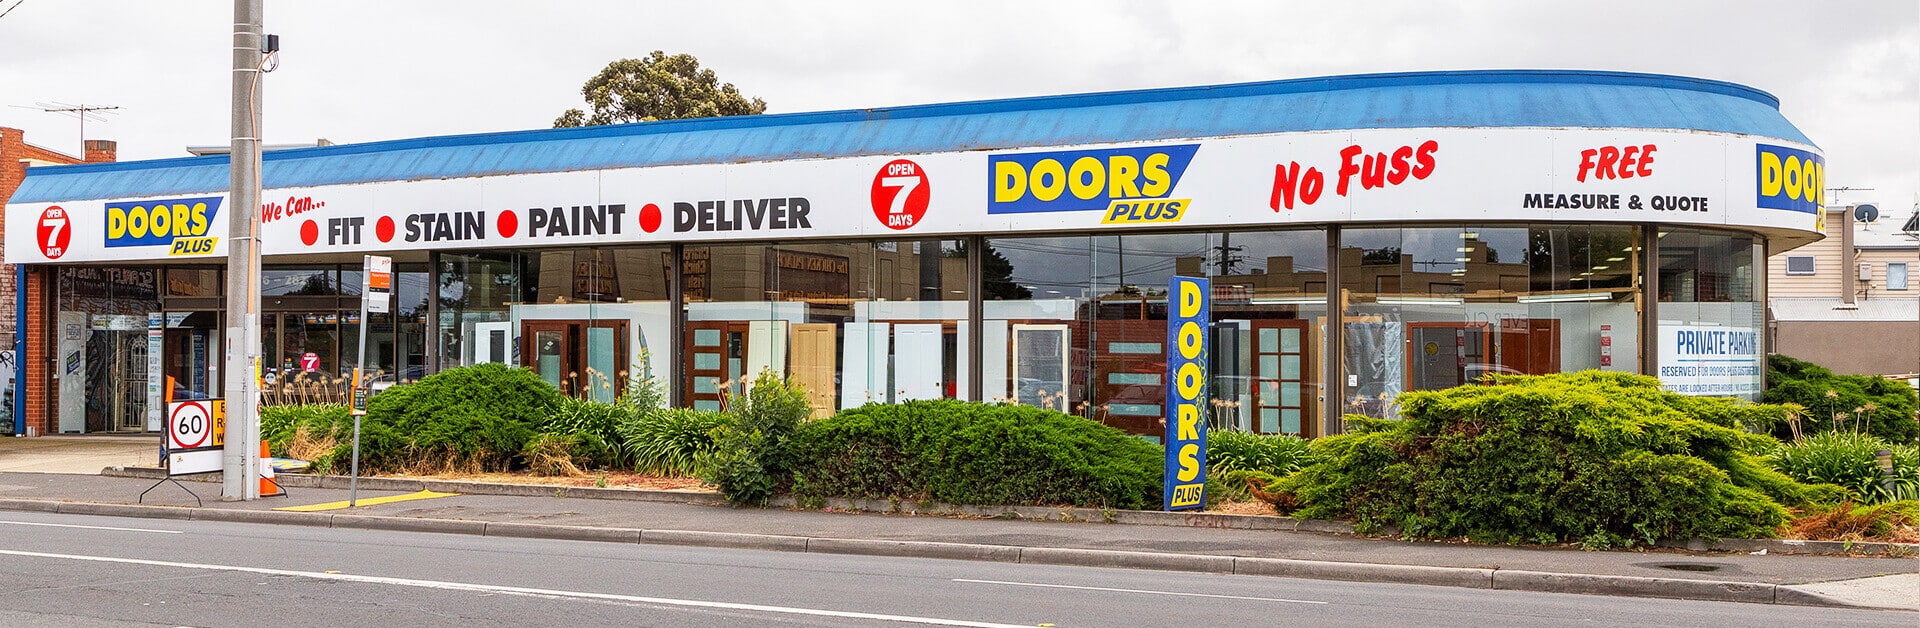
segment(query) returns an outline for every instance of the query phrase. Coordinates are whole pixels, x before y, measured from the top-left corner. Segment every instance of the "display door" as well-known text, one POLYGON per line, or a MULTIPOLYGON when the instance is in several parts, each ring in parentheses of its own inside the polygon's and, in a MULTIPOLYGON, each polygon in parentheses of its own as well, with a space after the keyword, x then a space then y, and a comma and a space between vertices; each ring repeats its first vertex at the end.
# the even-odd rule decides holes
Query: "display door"
POLYGON ((716 411, 724 409, 729 394, 738 394, 742 378, 746 369, 746 348, 749 324, 742 322, 718 321, 687 321, 686 326, 685 377, 684 388, 688 402, 694 409, 716 411))
POLYGON ((1069 397, 1067 386, 1071 334, 1068 325, 1014 325, 1012 331, 1012 362, 1014 398, 1019 404, 1048 408, 1063 412, 1068 412, 1069 397))
POLYGON ((180 317, 177 323, 172 323, 179 314, 169 313, 170 325, 165 332, 164 343, 163 372, 171 383, 171 396, 175 401, 222 397, 222 384, 218 376, 219 362, 219 314, 215 312, 194 312, 180 317))
POLYGON ((944 342, 941 323, 928 324, 898 324, 894 326, 894 377, 893 386, 896 401, 918 399, 938 399, 944 397, 944 342))
POLYGON ((1485 323, 1408 323, 1407 353, 1409 357, 1408 390, 1437 390, 1460 386, 1492 368, 1489 326, 1485 323))
POLYGON ((593 321, 571 320, 523 321, 522 326, 522 355, 528 368, 567 395, 603 402, 612 402, 623 392, 627 373, 623 364, 626 354, 627 326, 624 320, 593 321))
POLYGON ((1094 363, 1093 404, 1103 422, 1126 432, 1158 439, 1163 430, 1160 424, 1166 392, 1163 383, 1166 364, 1164 343, 1167 335, 1167 323, 1163 320, 1097 320, 1093 323, 1094 363))
POLYGON ((1525 318, 1509 318, 1500 320, 1494 347, 1496 358, 1495 362, 1504 368, 1501 372, 1535 375, 1556 373, 1561 370, 1560 331, 1558 319, 1525 318))
POLYGON ((1251 352, 1254 374, 1254 431, 1263 434, 1302 434, 1304 417, 1312 416, 1309 344, 1306 340, 1309 332, 1309 322, 1305 320, 1253 320, 1251 352))
POLYGON ((1211 382, 1209 390, 1211 413, 1208 418, 1209 429, 1225 429, 1251 431, 1250 414, 1253 408, 1251 385, 1251 356, 1248 352, 1247 337, 1251 322, 1246 320, 1223 320, 1210 324, 1211 344, 1209 352, 1211 382))
POLYGON ((819 417, 831 416, 835 409, 836 389, 835 384, 837 343, 837 324, 797 324, 792 326, 792 342, 790 358, 790 374, 793 381, 803 387, 814 410, 812 416, 819 417))
POLYGON ((86 426, 88 431, 142 431, 146 430, 148 342, 143 317, 139 317, 139 327, 135 327, 132 316, 96 317, 96 324, 105 319, 105 325, 98 325, 88 338, 86 349, 86 426))
POLYGON ((488 322, 473 324, 475 339, 471 364, 488 363, 498 363, 511 364, 516 362, 514 354, 515 345, 511 322, 488 322))

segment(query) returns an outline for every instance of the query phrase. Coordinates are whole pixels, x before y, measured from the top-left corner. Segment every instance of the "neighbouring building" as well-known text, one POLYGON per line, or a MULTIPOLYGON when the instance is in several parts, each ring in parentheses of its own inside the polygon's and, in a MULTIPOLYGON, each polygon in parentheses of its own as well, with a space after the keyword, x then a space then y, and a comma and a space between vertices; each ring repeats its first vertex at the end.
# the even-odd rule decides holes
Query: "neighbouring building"
MULTIPOLYGON (((76 157, 26 142, 24 130, 0 126, 0 204, 6 203, 23 181, 28 167, 32 167, 116 161, 116 142, 106 140, 85 140, 83 156, 76 157)), ((18 361, 16 349, 10 343, 0 354, 0 416, 0 424, 6 427, 0 433, 14 433, 18 424, 15 420, 15 400, 24 396, 17 388, 18 361)), ((16 336, 19 313, 19 269, 12 264, 0 265, 0 333, 11 339, 16 336)), ((5 225, 0 225, 1 236, 5 225)))
POLYGON ((25 422, 51 432, 157 430, 162 389, 197 397, 221 390, 227 211, 260 211, 264 265, 262 342, 233 349, 260 355, 266 403, 339 398, 341 373, 357 360, 362 255, 394 258, 391 313, 371 317, 367 361, 389 382, 485 361, 525 366, 569 395, 609 399, 637 372, 659 377, 676 405, 712 409, 764 369, 804 384, 821 413, 872 402, 951 397, 1052 407, 1157 439, 1166 410, 1167 282, 1175 274, 1212 280, 1210 416, 1214 427, 1313 436, 1338 431, 1343 413, 1393 414, 1400 392, 1454 386, 1488 372, 1545 373, 1590 369, 1651 374, 1679 393, 1757 398, 1762 384, 1768 256, 1821 240, 1823 157, 1764 91, 1719 81, 1631 73, 1514 70, 1366 75, 902 107, 522 131, 306 148, 265 153, 263 206, 227 207, 228 160, 215 156, 33 169, 6 210, 8 258, 49 278, 31 286, 28 379, 45 388, 23 407, 25 422))
POLYGON ((1827 239, 1770 257, 1768 265, 1771 351, 1821 364, 1841 373, 1879 375, 1920 374, 1920 245, 1920 233, 1905 230, 1909 215, 1885 206, 1858 204, 1828 208, 1827 225, 1837 227, 1827 239), (1877 215, 1877 220, 1864 221, 1857 218, 1877 215))

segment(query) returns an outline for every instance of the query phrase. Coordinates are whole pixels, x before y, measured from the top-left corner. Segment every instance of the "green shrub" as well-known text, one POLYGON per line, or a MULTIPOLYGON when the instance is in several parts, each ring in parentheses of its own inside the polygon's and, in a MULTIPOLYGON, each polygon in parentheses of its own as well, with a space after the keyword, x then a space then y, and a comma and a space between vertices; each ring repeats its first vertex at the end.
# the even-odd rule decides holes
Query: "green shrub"
POLYGON ((1800 482, 1811 484, 1830 484, 1839 486, 1846 491, 1848 499, 1865 504, 1915 499, 1917 469, 1920 465, 1920 448, 1910 445, 1889 445, 1876 437, 1848 432, 1828 432, 1809 436, 1798 442, 1780 445, 1765 456, 1765 460, 1774 469, 1800 482), (1895 478, 1892 491, 1882 485, 1882 474, 1877 462, 1876 451, 1888 449, 1893 455, 1895 478))
MULTIPOLYGON (((263 406, 261 410, 262 438, 268 442, 271 454, 280 457, 307 460, 310 464, 308 472, 316 474, 347 474, 350 466, 353 434, 350 408, 342 404, 307 404, 297 405, 263 406)), ((367 450, 394 446, 395 437, 392 431, 384 426, 362 425, 362 454, 367 450)))
POLYGON ((536 432, 535 427, 561 404, 559 392, 529 370, 497 364, 481 364, 442 371, 411 384, 398 385, 372 397, 364 423, 392 431, 397 442, 369 449, 363 441, 363 467, 380 470, 464 469, 488 471, 510 470, 536 432))
POLYGON ((745 394, 731 398, 728 423, 715 432, 715 445, 711 453, 697 458, 696 464, 704 481, 716 486, 729 503, 736 505, 764 505, 782 485, 791 472, 793 464, 787 440, 813 411, 805 393, 798 385, 763 369, 745 394))
POLYGON ((574 460, 575 465, 600 466, 625 466, 625 451, 620 445, 622 437, 619 427, 636 413, 636 409, 621 403, 602 403, 584 399, 561 396, 554 411, 542 418, 537 427, 538 433, 581 437, 570 440, 581 459, 574 460))
POLYGON ((1309 454, 1309 441, 1293 435, 1260 435, 1247 432, 1220 430, 1207 433, 1207 468, 1210 476, 1238 470, 1254 470, 1277 476, 1285 476, 1298 470, 1306 461, 1309 454))
POLYGON ((618 429, 626 457, 636 472, 667 476, 700 476, 702 470, 697 466, 700 461, 712 459, 716 447, 715 432, 729 420, 725 414, 691 409, 656 409, 632 414, 618 429))
POLYGON ((1352 518, 1363 531, 1393 524, 1408 538, 1458 538, 1500 543, 1576 542, 1586 547, 1607 547, 1671 539, 1774 536, 1787 519, 1787 511, 1769 493, 1807 497, 1810 490, 1761 471, 1745 456, 1768 446, 1772 439, 1738 430, 1725 405, 1704 404, 1664 391, 1652 377, 1592 371, 1544 376, 1493 376, 1490 385, 1406 393, 1400 397, 1404 421, 1350 420, 1362 431, 1319 439, 1312 444, 1313 463, 1280 481, 1274 489, 1305 518, 1352 518), (1715 418, 1712 422, 1686 413, 1704 405, 1715 418))
POLYGON ((890 499, 984 505, 1069 505, 1089 507, 1144 508, 1159 504, 1164 450, 1150 443, 1089 420, 1041 408, 938 400, 869 405, 841 412, 834 417, 806 424, 793 438, 794 453, 803 461, 793 472, 793 492, 803 500, 833 497, 890 499))
MULTIPOLYGON (((1777 354, 1768 356, 1768 387, 1763 394, 1763 401, 1772 404, 1797 404, 1805 409, 1798 423, 1799 435, 1807 435, 1835 431, 1854 431, 1867 433, 1894 444, 1912 444, 1920 433, 1920 424, 1915 421, 1916 408, 1920 408, 1920 399, 1912 388, 1902 383, 1875 376, 1839 375, 1816 364, 1777 354)), ((1790 440, 1796 436, 1792 422, 1783 421, 1772 427, 1774 435, 1783 440, 1790 440)))

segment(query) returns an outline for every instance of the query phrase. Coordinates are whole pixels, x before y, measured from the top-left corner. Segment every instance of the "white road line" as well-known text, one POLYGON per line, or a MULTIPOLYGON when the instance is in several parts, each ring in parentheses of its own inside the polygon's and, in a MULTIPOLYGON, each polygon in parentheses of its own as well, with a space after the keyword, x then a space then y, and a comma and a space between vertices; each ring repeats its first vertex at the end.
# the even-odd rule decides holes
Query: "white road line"
POLYGON ((1193 593, 1099 587, 1036 583, 965 579, 953 579, 954 582, 1035 587, 1113 592, 1136 593, 1190 597, 1263 601, 1308 604, 1328 604, 1328 602, 1304 600, 1193 593))
POLYGON ((0 524, 15 525, 74 528, 104 530, 142 532, 176 534, 182 534, 182 531, 172 530, 151 529, 99 526, 33 522, 11 521, 0 520, 0 524))
POLYGON ((1023 625, 870 613, 695 600, 638 596, 414 579, 206 564, 9 550, 0 550, 0 555, 7 555, 234 572, 459 591, 467 591, 656 604, 672 606, 720 609, 936 625, 982 628, 1027 628, 1023 625))

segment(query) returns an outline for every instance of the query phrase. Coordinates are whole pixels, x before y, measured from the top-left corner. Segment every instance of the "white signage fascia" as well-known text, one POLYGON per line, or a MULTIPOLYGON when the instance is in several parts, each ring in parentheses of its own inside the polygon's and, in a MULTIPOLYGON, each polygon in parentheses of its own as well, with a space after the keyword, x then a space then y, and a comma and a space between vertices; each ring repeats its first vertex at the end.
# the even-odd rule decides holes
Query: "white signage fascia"
MULTIPOLYGON (((267 256, 779 240, 803 238, 918 238, 980 234, 1063 233, 1197 227, 1255 229, 1292 225, 1427 222, 1649 223, 1818 233, 1815 214, 1757 207, 1757 143, 1818 150, 1769 138, 1678 130, 1485 128, 1413 128, 1294 133, 1082 146, 636 168, 274 189, 263 192, 261 249, 267 256), (1023 162, 1024 189, 1008 192, 1012 163, 1023 162), (1150 160, 1184 152, 1189 161, 1179 170, 1150 160)), ((121 199, 7 205, 6 262, 188 261, 224 257, 227 237, 224 201, 215 219, 179 238, 130 238, 125 216, 110 235, 109 205, 139 203, 179 206, 183 198, 121 199)))

